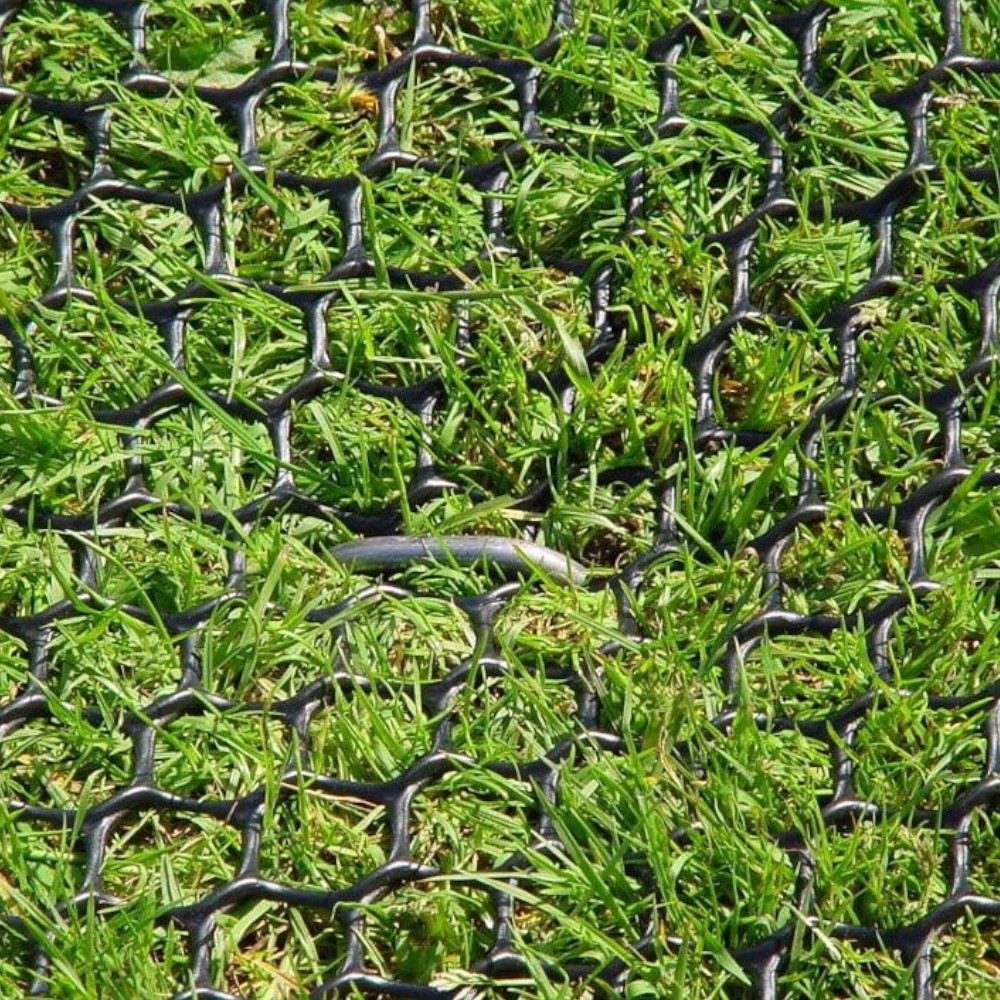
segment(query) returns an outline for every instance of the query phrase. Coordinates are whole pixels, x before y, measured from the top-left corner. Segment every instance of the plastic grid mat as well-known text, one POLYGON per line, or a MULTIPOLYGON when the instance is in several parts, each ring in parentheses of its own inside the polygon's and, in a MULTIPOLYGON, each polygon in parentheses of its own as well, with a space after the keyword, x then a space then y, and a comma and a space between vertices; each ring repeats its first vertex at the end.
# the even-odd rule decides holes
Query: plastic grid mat
MULTIPOLYGON (((21 801, 7 804, 33 823, 71 828, 85 863, 74 907, 116 905, 102 884, 102 865, 111 835, 148 810, 215 817, 238 829, 242 856, 230 880, 199 901, 162 914, 186 930, 191 986, 178 983, 178 996, 229 997, 212 973, 213 931, 220 915, 261 899, 335 919, 347 936, 346 958, 314 995, 338 995, 350 986, 372 996, 434 997, 503 995, 503 982, 534 974, 517 952, 511 932, 515 898, 502 888, 493 889, 493 946, 474 969, 481 984, 451 988, 381 978, 367 961, 362 905, 433 872, 411 856, 413 802, 455 766, 448 706, 471 677, 502 676, 505 666, 492 633, 496 613, 530 581, 517 580, 461 604, 479 638, 467 661, 420 692, 425 705, 443 714, 430 751, 391 781, 372 785, 308 771, 309 724, 314 714, 342 694, 388 695, 389 686, 359 676, 346 656, 329 674, 266 711, 299 734, 302 751, 280 793, 292 795, 303 772, 312 787, 388 813, 391 830, 390 860, 349 885, 302 887, 271 881, 259 869, 265 790, 228 801, 183 798, 158 784, 154 751, 162 726, 211 706, 233 708, 224 691, 204 691, 198 634, 216 610, 243 590, 246 562, 234 544, 224 592, 207 603, 178 612, 130 605, 128 613, 143 621, 161 620, 178 641, 177 687, 124 723, 132 743, 131 780, 108 798, 66 811, 21 801)), ((267 285, 267 291, 299 310, 309 339, 301 376, 279 394, 244 402, 191 384, 190 377, 171 379, 133 406, 95 411, 95 420, 118 427, 126 448, 169 413, 210 404, 267 431, 278 469, 268 489, 237 511, 197 510, 163 502, 149 490, 141 456, 128 461, 121 490, 93 515, 46 510, 40 503, 7 506, 2 514, 19 525, 49 528, 71 539, 84 601, 99 601, 100 557, 72 540, 77 532, 98 534, 128 523, 134 511, 153 509, 208 525, 231 539, 233 528, 298 514, 338 521, 360 536, 394 536, 401 524, 397 507, 374 513, 332 508, 300 490, 290 471, 294 406, 334 390, 347 375, 330 359, 325 318, 342 282, 377 277, 359 177, 319 178, 277 171, 273 184, 325 195, 340 209, 343 238, 340 260, 318 287, 267 285)), ((823 428, 834 425, 867 389, 856 345, 870 306, 896 289, 892 224, 927 179, 943 174, 928 152, 927 117, 934 86, 957 75, 1000 73, 1000 64, 963 52, 960 3, 946 0, 940 9, 945 43, 936 63, 883 101, 907 123, 910 151, 905 167, 869 197, 835 203, 830 217, 869 226, 879 251, 866 281, 821 317, 840 358, 837 390, 816 404, 798 440, 798 492, 786 516, 753 542, 771 582, 767 607, 735 628, 724 659, 725 684, 735 700, 746 658, 765 635, 830 635, 844 624, 841 615, 800 614, 782 604, 782 557, 797 526, 822 520, 828 512, 815 475, 823 428)), ((170 299, 125 304, 155 323, 170 363, 183 370, 185 337, 192 318, 221 282, 236 282, 221 236, 228 204, 248 185, 245 173, 229 170, 194 195, 147 189, 116 177, 110 158, 115 98, 107 94, 87 103, 50 99, 0 84, 0 110, 22 101, 36 113, 86 133, 92 170, 72 196, 46 206, 3 205, 6 212, 45 233, 56 258, 56 276, 43 302, 55 310, 92 294, 75 281, 73 227, 94 201, 125 201, 173 208, 191 218, 204 245, 204 278, 170 299)), ((437 41, 431 0, 412 0, 412 40, 384 66, 356 78, 377 106, 377 145, 359 170, 375 183, 399 170, 452 173, 449 158, 427 159, 401 147, 396 118, 399 90, 415 67, 485 70, 509 81, 516 96, 522 140, 503 146, 489 162, 460 166, 461 178, 485 194, 482 224, 498 256, 520 253, 507 231, 505 193, 513 169, 539 148, 561 148, 547 133, 539 91, 548 63, 575 29, 574 0, 556 0, 549 35, 526 60, 492 58, 451 49, 437 41)), ((900 502, 855 512, 864 523, 893 527, 905 539, 908 579, 855 621, 878 672, 891 676, 885 648, 900 612, 936 587, 925 571, 925 519, 971 475, 960 444, 965 386, 987 373, 995 358, 1000 260, 952 283, 978 305, 980 350, 959 375, 929 389, 923 400, 939 421, 939 469, 900 502)), ((719 415, 713 390, 735 331, 803 322, 760 309, 750 287, 756 247, 768 220, 794 215, 783 143, 797 127, 800 104, 790 99, 771 114, 768 125, 738 119, 725 124, 760 147, 770 165, 751 212, 730 229, 710 236, 725 252, 732 278, 728 311, 691 348, 686 359, 695 386, 696 432, 690 447, 706 454, 727 441, 753 446, 761 436, 719 415)), ((979 896, 968 887, 970 818, 997 801, 1000 760, 1000 698, 994 693, 986 718, 987 751, 983 775, 943 812, 916 813, 912 821, 951 829, 949 897, 914 922, 894 928, 840 925, 827 932, 864 948, 897 951, 914 969, 914 996, 932 996, 932 939, 966 913, 998 916, 1000 899, 979 896)), ((333 620, 382 595, 406 601, 409 592, 391 581, 392 572, 412 559, 448 550, 462 562, 492 562, 510 576, 539 563, 557 576, 579 577, 585 570, 523 540, 360 541, 338 553, 380 579, 341 605, 313 613, 314 620, 333 620)), ((233 88, 196 87, 197 96, 232 121, 245 165, 263 171, 256 118, 262 99, 280 82, 311 73, 316 80, 340 81, 339 69, 299 63, 289 42, 289 0, 260 0, 270 26, 270 56, 233 88)), ((822 813, 832 828, 884 815, 854 792, 850 749, 878 698, 873 691, 819 719, 759 719, 761 727, 798 730, 828 747, 835 788, 822 813)), ((673 516, 688 468, 675 452, 667 463, 614 470, 609 482, 649 483, 658 504, 658 531, 652 550, 599 585, 617 589, 622 633, 639 636, 626 595, 642 587, 645 570, 683 544, 673 516)), ((28 616, 0 616, 0 627, 27 648, 24 686, 0 707, 0 735, 54 714, 48 693, 51 625, 74 609, 66 600, 28 616)), ((551 675, 575 692, 577 734, 534 762, 492 764, 499 775, 532 780, 540 797, 557 798, 561 768, 582 741, 613 754, 622 735, 599 723, 599 704, 588 679, 562 667, 551 675)), ((702 42, 698 7, 690 18, 649 43, 646 58, 659 101, 656 137, 677 136, 686 125, 674 67, 702 42)), ((546 260, 548 267, 585 279, 590 289, 590 338, 584 363, 595 373, 625 335, 610 309, 617 293, 612 265, 594 266, 585 256, 546 260)), ((100 11, 131 41, 135 59, 120 84, 140 94, 168 96, 172 84, 145 66, 146 6, 126 0, 91 0, 78 5, 100 11)), ((819 93, 827 85, 817 55, 830 6, 821 3, 768 19, 796 45, 800 66, 790 86, 819 93)), ((760 998, 776 997, 795 931, 790 925, 755 946, 733 952, 760 998)), ((18 401, 57 405, 39 394, 33 358, 35 329, 7 316, 0 329, 12 347, 10 381, 18 401)), ((642 239, 646 207, 644 174, 629 167, 631 148, 606 148, 596 155, 618 172, 626 221, 620 240, 642 239)), ((357 380, 360 393, 399 401, 429 426, 448 394, 437 379, 406 386, 357 380)), ((393 287, 460 291, 474 281, 483 261, 472 261, 455 274, 389 269, 393 287)), ((416 507, 452 487, 426 448, 419 448, 407 493, 416 507)), ((812 860, 799 834, 788 832, 777 841, 795 859, 800 909, 807 914, 812 860)), ((625 992, 631 964, 623 960, 602 968, 567 968, 571 978, 625 992)), ((45 994, 49 959, 44 936, 29 947, 28 993, 45 994)), ((658 925, 654 900, 634 955, 638 964, 660 934, 666 947, 683 946, 658 925)), ((571 407, 573 381, 558 367, 536 383, 571 407)), ((545 509, 552 491, 544 482, 519 501, 527 510, 545 509)), ((544 850, 558 839, 542 808, 534 848, 544 850)), ((0 3, 0 35, 15 26, 23 4, 0 3)), ((931 700, 958 713, 979 696, 931 700)), ((455 307, 460 338, 473 336, 460 298, 455 307)), ((996 179, 986 166, 967 175, 989 187, 996 179)), ((32 937, 21 917, 8 914, 2 920, 32 937)), ((738 27, 739 17, 722 12, 720 24, 738 27)), ((980 485, 997 486, 1000 473, 986 473, 980 485)), ((736 708, 714 721, 725 732, 736 708)), ((585 42, 599 51, 606 41, 593 35, 585 42)), ((515 873, 524 859, 512 856, 506 868, 515 873)), ((636 858, 635 873, 642 880, 648 867, 636 858)))

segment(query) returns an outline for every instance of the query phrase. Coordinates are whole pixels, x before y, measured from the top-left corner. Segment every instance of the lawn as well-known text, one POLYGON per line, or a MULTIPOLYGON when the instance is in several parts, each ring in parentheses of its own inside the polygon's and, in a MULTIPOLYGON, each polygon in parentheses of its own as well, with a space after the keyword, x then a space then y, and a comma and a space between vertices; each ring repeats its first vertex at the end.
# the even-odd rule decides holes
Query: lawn
POLYGON ((1000 276, 1000 4, 995 0, 689 3, 684 0, 152 0, 0 0, 0 995, 113 1000, 395 996, 426 1000, 990 998, 1000 994, 1000 613, 1000 400, 995 374, 1000 276))

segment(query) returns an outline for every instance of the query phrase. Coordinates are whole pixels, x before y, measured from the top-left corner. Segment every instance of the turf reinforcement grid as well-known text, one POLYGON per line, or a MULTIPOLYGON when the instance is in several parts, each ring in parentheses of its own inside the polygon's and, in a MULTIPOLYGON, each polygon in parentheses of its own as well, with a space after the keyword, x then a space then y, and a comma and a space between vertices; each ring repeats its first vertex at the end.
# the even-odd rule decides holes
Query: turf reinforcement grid
MULTIPOLYGON (((1000 258, 932 282, 963 297, 973 349, 958 370, 912 387, 927 420, 916 478, 865 466, 879 421, 864 423, 839 458, 825 454, 830 433, 865 407, 906 423, 906 402, 871 383, 858 345, 902 283, 893 246, 896 221, 934 185, 956 179, 994 195, 996 165, 938 162, 929 117, 1000 72, 1000 62, 963 46, 963 9, 956 0, 941 4, 936 59, 915 60, 908 82, 879 97, 877 105, 906 126, 904 161, 872 178, 845 153, 835 182, 807 190, 807 217, 830 232, 851 225, 871 240, 871 260, 810 314, 795 305, 810 293, 809 276, 771 275, 784 295, 760 296, 755 277, 772 231, 804 210, 790 144, 811 134, 810 100, 832 93, 838 67, 822 46, 832 5, 732 13, 698 5, 654 37, 624 43, 583 29, 573 0, 555 2, 546 36, 517 56, 496 46, 456 47, 440 35, 441 5, 414 0, 407 28, 367 61, 311 49, 300 61, 290 21, 296 0, 260 0, 266 43, 242 74, 219 85, 187 82, 147 59, 147 6, 122 0, 92 0, 74 5, 101 16, 128 54, 116 87, 79 100, 32 93, 5 76, 0 99, 8 129, 49 128, 57 139, 32 197, 5 194, 6 217, 42 236, 54 276, 40 303, 47 319, 76 303, 141 318, 155 327, 162 379, 128 401, 101 383, 88 389, 91 415, 126 457, 89 510, 23 492, 2 509, 9 526, 58 540, 69 556, 57 565, 73 592, 44 607, 3 606, 0 625, 23 655, 23 679, 0 705, 0 767, 14 775, 33 766, 16 734, 63 720, 52 641, 62 620, 112 604, 137 622, 162 629, 176 655, 171 689, 115 722, 129 746, 120 776, 104 792, 77 782, 58 806, 26 798, 5 803, 22 827, 61 831, 79 879, 59 917, 124 906, 104 877, 109 844, 149 814, 218 821, 239 836, 230 876, 195 899, 160 908, 156 921, 179 929, 184 959, 176 996, 244 996, 216 959, 219 922, 263 902, 281 905, 319 939, 333 928, 342 944, 313 988, 316 996, 450 997, 543 995, 541 981, 568 982, 571 995, 629 994, 632 974, 656 951, 689 947, 661 915, 653 862, 635 851, 617 860, 646 906, 615 959, 530 962, 518 950, 518 874, 536 857, 564 849, 548 807, 559 800, 561 775, 589 754, 619 754, 630 738, 627 721, 601 704, 600 677, 557 655, 538 669, 573 701, 567 738, 533 760, 492 760, 485 770, 530 792, 534 828, 523 847, 484 876, 490 943, 467 969, 414 982, 369 955, 369 907, 413 884, 429 895, 444 891, 414 845, 417 805, 447 778, 460 788, 465 758, 455 745, 452 706, 477 685, 485 698, 509 668, 498 635, 508 603, 549 583, 610 591, 618 607, 618 630, 601 655, 645 638, 632 609, 648 575, 687 546, 684 495, 697 488, 698 457, 773 443, 771 464, 793 467, 794 489, 770 489, 764 472, 737 499, 774 514, 748 543, 764 569, 766 600, 734 621, 716 664, 730 702, 712 720, 723 735, 734 725, 755 649, 778 636, 854 634, 886 687, 895 683, 888 650, 899 616, 937 590, 924 558, 928 517, 963 487, 995 488, 994 451, 970 456, 963 430, 972 387, 988 379, 996 354, 1000 258), (753 192, 743 209, 694 223, 705 246, 725 262, 726 309, 706 318, 684 354, 693 432, 666 450, 595 472, 598 486, 642 490, 656 506, 650 544, 638 555, 597 544, 576 558, 534 542, 534 520, 554 502, 555 478, 543 476, 509 502, 527 524, 520 535, 402 536, 402 501, 360 508, 322 493, 323 469, 339 462, 328 448, 313 481, 295 472, 298 412, 351 386, 355 406, 391 404, 411 415, 405 507, 415 511, 460 488, 430 442, 456 391, 445 377, 400 378, 378 365, 358 366, 340 349, 338 308, 363 316, 383 299, 430 291, 442 301, 458 367, 476 384, 477 290, 482 274, 536 254, 546 272, 585 288, 584 330, 560 362, 529 372, 528 387, 569 414, 584 385, 635 347, 626 316, 628 248, 652 238, 659 214, 675 210, 656 201, 642 148, 682 138, 691 126, 679 70, 687 59, 727 57, 717 41, 766 28, 785 36, 795 55, 778 98, 756 117, 721 117, 713 124, 754 151, 753 192), (292 694, 272 700, 238 700, 206 675, 204 633, 247 589, 244 535, 297 517, 339 526, 327 555, 359 577, 353 593, 334 605, 308 609, 309 623, 329 623, 335 639, 328 668, 292 694), (784 557, 802 529, 831 518, 819 468, 838 460, 864 486, 849 516, 898 540, 904 573, 862 607, 805 608, 785 600, 784 557), (493 574, 497 585, 448 599, 469 622, 469 649, 442 676, 414 683, 366 677, 363 652, 345 638, 354 620, 382 601, 406 603, 421 596, 397 577, 413 563, 429 563, 420 585, 433 598, 436 572, 493 574), (377 249, 379 221, 370 194, 402 175, 447 177, 476 192, 483 252, 451 268, 396 265, 377 249), (221 712, 257 717, 294 736, 285 773, 229 796, 178 792, 159 766, 158 748, 188 721, 221 712), (139 185, 116 155, 116 116, 132 94, 172 101, 180 90, 223 123, 235 145, 183 190, 139 185), (387 850, 338 884, 285 880, 262 861, 262 846, 284 814, 272 807, 306 792, 385 818, 387 850), (151 513, 163 523, 195 523, 218 535, 226 563, 217 592, 193 606, 166 606, 153 588, 126 602, 105 591, 102 540, 128 536, 142 548, 151 513), (355 697, 396 699, 406 694, 436 720, 431 745, 395 776, 367 782, 313 765, 314 720, 355 697), (234 205, 257 192, 263 177, 269 187, 329 202, 334 262, 304 281, 248 277, 227 234, 234 205), (248 437, 250 501, 227 507, 196 506, 158 489, 144 442, 188 410, 201 410, 248 437), (270 382, 265 365, 238 394, 202 377, 190 357, 200 313, 255 288, 284 306, 302 332, 270 382), (835 359, 828 392, 810 400, 796 430, 777 436, 747 418, 730 351, 807 328, 821 331, 835 359), (183 230, 197 247, 198 266, 182 287, 92 284, 79 280, 80 234, 95 207, 164 213, 147 261, 183 230), (548 128, 547 68, 570 43, 586 49, 599 69, 603 50, 620 45, 648 65, 648 124, 601 129, 611 105, 597 101, 573 137, 548 128), (288 82, 304 80, 343 89, 337 128, 365 123, 371 139, 351 174, 314 177, 275 157, 266 100, 288 82), (557 207, 568 231, 537 250, 519 240, 511 180, 543 154, 598 162, 616 193, 596 250, 573 198, 557 207), (402 125, 409 82, 463 75, 504 93, 487 126, 467 156, 460 138, 418 148, 402 125), (72 177, 57 150, 73 141, 83 167, 72 177)), ((1000 916, 1000 897, 970 886, 970 824, 1000 797, 1000 700, 995 685, 964 695, 930 695, 929 708, 984 719, 983 771, 942 807, 913 809, 904 825, 944 832, 947 895, 898 925, 841 922, 822 929, 829 940, 900 956, 918 999, 933 995, 935 941, 962 918, 1000 916)), ((855 791, 855 748, 885 693, 875 687, 807 718, 779 710, 751 716, 761 730, 799 732, 827 754, 833 780, 821 814, 831 833, 891 819, 891 811, 855 791)), ((803 937, 812 935, 813 857, 802 831, 792 826, 773 835, 795 871, 795 890, 784 924, 750 944, 730 946, 719 967, 744 976, 748 995, 775 998, 803 937)), ((61 407, 59 378, 39 363, 47 328, 35 311, 10 309, 0 321, 11 404, 27 412, 61 407)), ((29 994, 45 995, 54 972, 50 925, 0 895, 9 953, 19 953, 29 994)), ((724 189, 741 165, 726 159, 676 166, 724 189)), ((0 1, 0 39, 11 37, 31 3, 0 1)), ((34 170, 43 154, 8 144, 10 172, 34 170)), ((81 710, 95 728, 108 725, 104 701, 81 710)), ((497 494, 486 481, 472 491, 478 504, 497 494)), ((693 833, 679 825, 670 838, 683 846, 693 833)), ((666 982, 636 995, 674 995, 666 982)), ((75 652, 81 671, 89 653, 85 638, 75 652)))

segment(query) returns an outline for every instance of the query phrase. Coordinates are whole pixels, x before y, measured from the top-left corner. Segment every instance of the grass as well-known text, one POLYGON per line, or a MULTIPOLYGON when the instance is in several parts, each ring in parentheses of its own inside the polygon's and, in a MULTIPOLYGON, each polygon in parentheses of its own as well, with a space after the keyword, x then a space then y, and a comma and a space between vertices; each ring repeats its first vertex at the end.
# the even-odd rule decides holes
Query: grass
MULTIPOLYGON (((932 0, 845 0, 832 6, 819 37, 816 90, 802 86, 795 40, 767 17, 795 5, 736 0, 737 20, 675 0, 579 0, 559 48, 549 48, 550 0, 432 2, 423 21, 402 5, 292 0, 287 28, 290 58, 242 122, 212 88, 237 89, 271 57, 272 21, 254 2, 150 3, 141 53, 112 14, 58 0, 0 8, 3 86, 87 107, 105 149, 67 107, 0 94, 0 472, 0 994, 128 1000, 203 986, 262 1000, 321 995, 345 965, 463 999, 737 998, 767 994, 752 948, 778 939, 788 946, 774 985, 780 998, 914 997, 913 960, 892 936, 950 897, 949 860, 967 849, 969 890, 999 898, 994 735, 1000 523, 996 510, 997 391, 987 295, 965 280, 998 260, 995 124, 1000 75, 961 68, 928 84, 927 155, 893 214, 891 254, 865 208, 910 162, 908 121, 882 98, 936 65, 946 38, 932 0), (536 573, 476 604, 504 582, 492 566, 412 565, 375 590, 330 552, 375 523, 379 532, 526 536, 584 563, 591 583, 576 587, 536 573), (307 894, 291 902, 264 891, 216 911, 198 965, 197 935, 170 915, 226 889, 242 870, 307 894), (762 136, 781 153, 784 199, 759 223, 744 287, 732 266, 732 233, 760 204, 771 166, 762 136), (659 127, 663 79, 647 42, 686 22, 674 59, 679 118, 659 127), (129 186, 102 185, 81 201, 65 234, 45 214, 80 189, 96 164, 129 186), (842 391, 847 365, 835 331, 849 301, 858 391, 821 417, 818 407, 842 391), (922 524, 909 519, 913 494, 954 472, 957 452, 966 466, 922 524), (377 871, 389 887, 346 903, 326 898, 377 871), (825 504, 823 519, 790 523, 803 483, 825 504), (964 389, 952 441, 940 409, 950 379, 964 389), (448 49, 405 62, 418 25, 448 49), (149 782, 177 797, 159 806, 119 797, 149 782), (488 972, 499 940, 518 953, 500 978, 488 972), (83 821, 110 799, 121 804, 100 831, 83 821), (380 89, 380 72, 404 64, 395 92, 380 89), (113 518, 99 512, 128 492, 133 508, 113 518), (789 617, 753 633, 776 601, 789 617), (538 80, 535 117, 517 78, 538 80), (695 363, 707 347, 717 352, 700 383, 695 363), (177 405, 142 408, 164 390, 177 405), (44 629, 23 624, 56 606, 44 629)), ((982 1000, 998 992, 997 921, 967 911, 948 916, 931 941, 937 996, 982 1000)), ((1000 6, 965 2, 960 32, 970 54, 996 56, 1000 6)), ((354 984, 336 995, 386 995, 354 984)))

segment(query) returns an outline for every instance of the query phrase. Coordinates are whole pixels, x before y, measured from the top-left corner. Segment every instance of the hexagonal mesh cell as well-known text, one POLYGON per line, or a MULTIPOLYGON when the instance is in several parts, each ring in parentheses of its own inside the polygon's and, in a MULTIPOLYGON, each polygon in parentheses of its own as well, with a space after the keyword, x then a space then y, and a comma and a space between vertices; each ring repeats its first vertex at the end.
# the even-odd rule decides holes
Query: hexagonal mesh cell
POLYGON ((213 87, 237 85, 254 72, 269 50, 268 23, 265 13, 257 3, 238 1, 232 4, 196 3, 179 8, 170 4, 152 3, 145 10, 145 40, 144 59, 149 68, 182 85, 194 83, 213 87))
POLYGON ((3 798, 5 802, 35 808, 72 811, 73 803, 82 800, 95 805, 107 799, 130 778, 131 766, 128 742, 123 733, 102 725, 93 725, 84 718, 82 713, 68 713, 58 722, 52 719, 32 721, 2 737, 3 798))
POLYGON ((353 173, 375 150, 378 142, 377 123, 378 100, 358 85, 308 77, 281 83, 268 93, 260 103, 256 118, 259 154, 269 169, 326 178, 335 178, 353 173))
POLYGON ((97 97, 115 79, 126 71, 133 58, 124 21, 111 17, 97 9, 70 3, 47 0, 31 0, 14 8, 14 15, 3 27, 0 38, 5 83, 9 86, 57 99, 84 101, 97 97))
POLYGON ((56 113, 47 113, 28 100, 3 100, 0 104, 0 118, 3 122, 5 169, 0 185, 0 201, 10 205, 31 206, 55 204, 70 196, 86 178, 90 168, 86 136, 78 122, 67 120, 56 113))
MULTIPOLYGON (((86 408, 92 412, 125 409, 145 397, 168 378, 168 358, 155 326, 129 308, 128 298, 134 287, 129 285, 126 268, 115 268, 125 302, 113 301, 109 287, 98 284, 98 294, 72 296, 57 309, 35 304, 23 312, 21 333, 31 362, 35 388, 39 395, 62 402, 64 411, 86 408)), ((103 282, 106 273, 95 259, 93 275, 103 282)), ((68 415, 57 419, 70 420, 68 415)))
POLYGON ((166 94, 156 95, 122 88, 116 95, 108 131, 108 161, 116 176, 127 182, 156 191, 188 192, 211 186, 229 169, 238 152, 234 124, 192 89, 170 89, 166 94))

